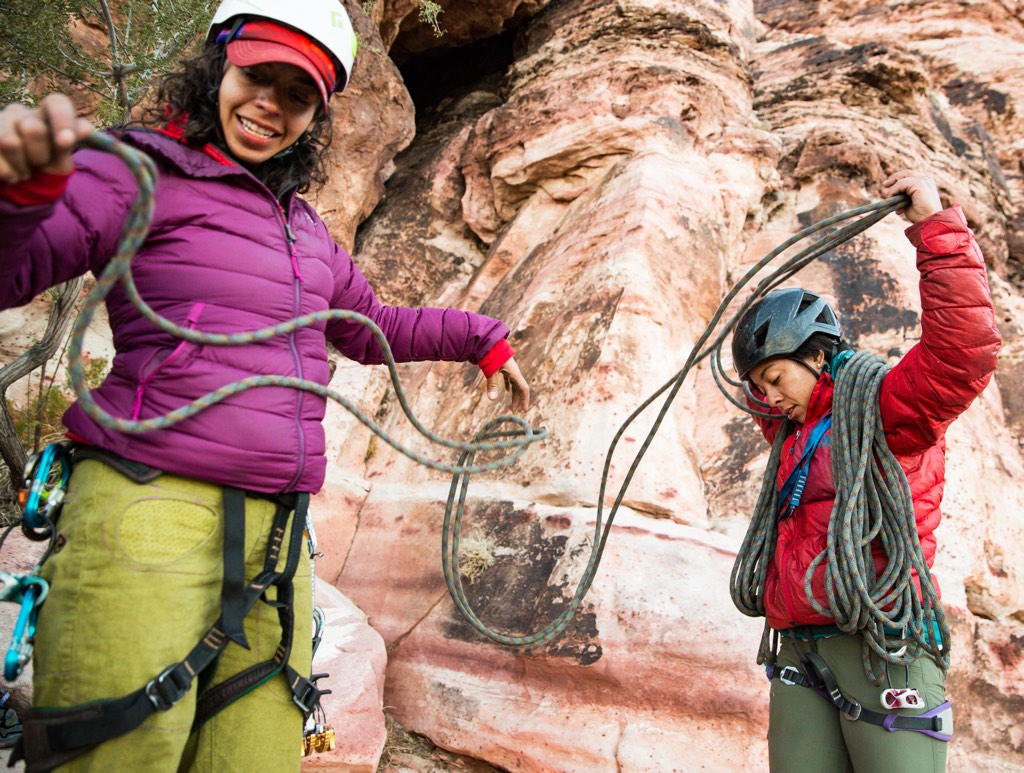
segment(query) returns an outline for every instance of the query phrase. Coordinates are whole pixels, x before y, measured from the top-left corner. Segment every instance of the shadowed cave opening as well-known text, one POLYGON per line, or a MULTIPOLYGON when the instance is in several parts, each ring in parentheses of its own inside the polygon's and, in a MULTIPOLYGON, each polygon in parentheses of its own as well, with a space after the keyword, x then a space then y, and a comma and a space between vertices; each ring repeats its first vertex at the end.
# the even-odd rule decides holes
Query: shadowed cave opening
POLYGON ((497 94, 503 87, 507 70, 514 61, 514 46, 517 28, 511 28, 498 35, 455 48, 445 46, 395 61, 416 108, 417 118, 437 112, 447 100, 456 99, 477 89, 497 94))

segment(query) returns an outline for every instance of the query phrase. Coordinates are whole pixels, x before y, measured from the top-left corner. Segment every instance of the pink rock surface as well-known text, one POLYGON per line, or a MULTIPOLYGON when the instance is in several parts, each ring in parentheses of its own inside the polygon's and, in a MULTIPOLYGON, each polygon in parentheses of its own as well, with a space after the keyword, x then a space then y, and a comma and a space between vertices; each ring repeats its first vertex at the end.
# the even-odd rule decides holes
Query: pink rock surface
POLYGON ((324 610, 325 622, 322 640, 314 657, 313 673, 329 673, 317 683, 321 689, 330 689, 331 693, 321 698, 326 720, 335 730, 336 746, 334 750, 313 754, 303 759, 302 771, 343 771, 347 773, 374 773, 385 743, 386 733, 382 705, 385 670, 387 659, 383 641, 378 633, 367 624, 365 615, 353 604, 332 586, 318 580, 315 593, 316 603, 324 610))

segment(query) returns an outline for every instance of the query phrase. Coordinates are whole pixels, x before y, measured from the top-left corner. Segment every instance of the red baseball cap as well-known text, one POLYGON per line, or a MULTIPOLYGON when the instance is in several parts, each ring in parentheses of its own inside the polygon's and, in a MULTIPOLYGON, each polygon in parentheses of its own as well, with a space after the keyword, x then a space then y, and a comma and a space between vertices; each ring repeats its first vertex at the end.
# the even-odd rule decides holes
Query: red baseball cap
MULTIPOLYGON (((324 108, 328 106, 329 97, 337 85, 337 76, 333 60, 317 43, 304 35, 284 26, 265 20, 251 20, 237 28, 227 44, 227 57, 235 66, 246 67, 269 62, 280 62, 295 65, 310 75, 320 92, 324 108)), ((220 42, 232 33, 225 31, 216 39, 220 42)))

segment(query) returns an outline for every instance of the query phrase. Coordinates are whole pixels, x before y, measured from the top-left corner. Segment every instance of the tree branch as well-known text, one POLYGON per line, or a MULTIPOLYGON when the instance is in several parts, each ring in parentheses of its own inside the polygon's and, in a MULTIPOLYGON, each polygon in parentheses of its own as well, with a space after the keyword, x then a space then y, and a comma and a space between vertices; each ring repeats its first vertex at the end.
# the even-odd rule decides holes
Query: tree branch
POLYGON ((28 456, 17 434, 13 419, 10 414, 6 398, 6 391, 15 382, 40 366, 51 358, 67 337, 84 279, 80 277, 59 285, 56 298, 51 309, 46 329, 41 339, 12 362, 0 369, 0 448, 0 455, 7 466, 13 487, 16 491, 28 456))

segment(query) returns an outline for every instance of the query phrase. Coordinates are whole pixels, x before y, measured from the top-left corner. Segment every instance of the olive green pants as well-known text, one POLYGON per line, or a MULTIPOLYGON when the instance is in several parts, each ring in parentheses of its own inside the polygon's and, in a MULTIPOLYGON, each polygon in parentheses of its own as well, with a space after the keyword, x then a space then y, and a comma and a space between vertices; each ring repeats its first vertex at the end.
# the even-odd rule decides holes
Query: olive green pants
MULTIPOLYGON (((97 461, 85 460, 75 466, 66 503, 57 525, 59 547, 44 566, 43 574, 52 587, 38 618, 34 667, 34 705, 40 709, 68 707, 104 698, 118 698, 139 689, 168 666, 183 659, 220 615, 223 554, 223 490, 217 485, 165 474, 148 484, 137 484, 97 461)), ((192 735, 198 682, 170 711, 153 713, 138 729, 103 744, 58 770, 65 771, 198 771, 217 773, 300 770, 303 718, 282 675, 277 675, 216 715, 192 735)), ((229 642, 216 664, 210 687, 257 663, 271 658, 281 641, 278 612, 260 600, 245 619, 244 627, 251 651, 229 642)), ((303 548, 294 580, 296 622, 289 663, 307 678, 311 667, 312 593, 308 551, 303 548)), ((261 572, 276 505, 261 498, 246 498, 246 581, 261 572)), ((283 568, 288 544, 284 544, 278 569, 283 568)))
MULTIPOLYGON (((878 725, 845 719, 831 702, 812 689, 798 685, 786 685, 776 678, 771 683, 768 739, 770 770, 775 773, 941 773, 946 767, 947 743, 918 732, 902 730, 891 732, 878 725)), ((815 640, 818 652, 835 675, 842 693, 869 709, 881 713, 886 711, 881 702, 881 693, 889 684, 873 685, 863 671, 861 637, 842 634, 815 640)), ((901 710, 906 715, 920 714, 945 702, 945 674, 930 657, 924 656, 908 668, 890 666, 888 674, 892 688, 916 688, 926 703, 920 711, 901 710)), ((792 640, 784 636, 779 643, 778 667, 798 666, 800 662, 792 640)), ((805 654, 808 650, 808 641, 797 640, 796 644, 805 654)))

